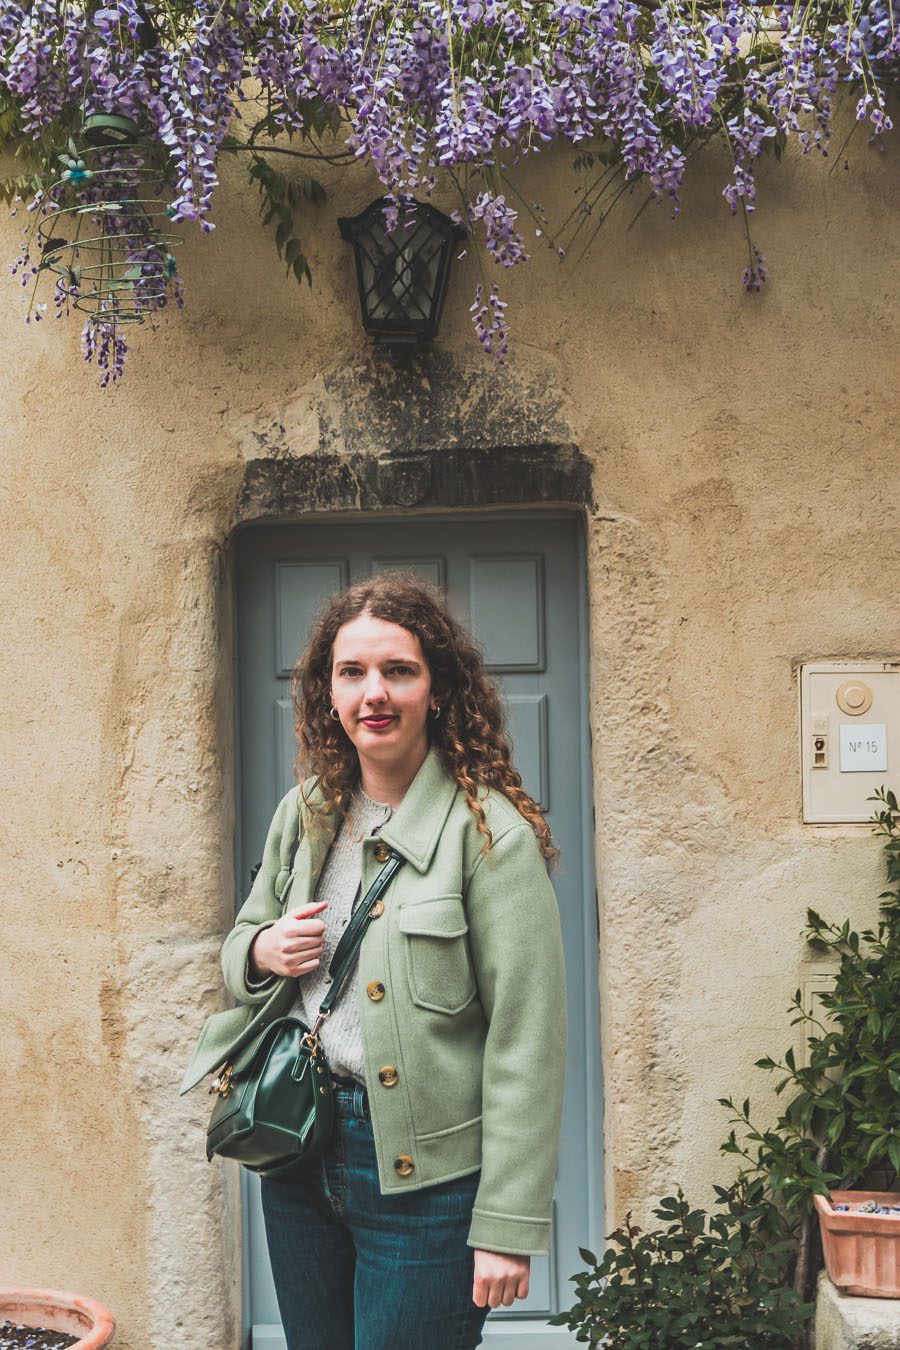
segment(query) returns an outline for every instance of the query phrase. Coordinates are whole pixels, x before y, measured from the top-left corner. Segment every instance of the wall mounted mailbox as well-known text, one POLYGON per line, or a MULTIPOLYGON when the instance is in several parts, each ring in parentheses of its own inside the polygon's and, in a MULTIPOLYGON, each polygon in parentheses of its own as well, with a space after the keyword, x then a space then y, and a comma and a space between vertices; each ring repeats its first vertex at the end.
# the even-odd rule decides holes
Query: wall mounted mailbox
POLYGON ((896 661, 818 661, 800 665, 800 720, 804 823, 868 823, 877 804, 866 799, 881 785, 900 791, 900 660, 896 661))

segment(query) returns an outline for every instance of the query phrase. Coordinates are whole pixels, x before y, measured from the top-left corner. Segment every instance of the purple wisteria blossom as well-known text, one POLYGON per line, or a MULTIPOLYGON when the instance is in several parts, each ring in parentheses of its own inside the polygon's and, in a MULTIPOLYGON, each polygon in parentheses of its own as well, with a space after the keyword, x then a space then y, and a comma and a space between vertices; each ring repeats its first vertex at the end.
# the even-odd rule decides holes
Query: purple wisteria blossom
POLYGON ((474 201, 468 204, 468 219, 473 226, 480 221, 484 223, 486 247, 495 261, 506 268, 528 259, 523 239, 516 229, 517 213, 507 202, 503 194, 495 196, 485 191, 474 201))
POLYGON ((493 356, 502 364, 508 354, 508 326, 503 313, 507 303, 500 298, 499 289, 495 282, 491 287, 485 300, 482 282, 477 284, 474 302, 470 308, 477 337, 483 348, 487 353, 493 356))
MULTIPOLYGON (((133 119, 164 165, 171 220, 211 230, 220 154, 233 149, 236 120, 246 137, 301 136, 337 129, 339 150, 373 167, 393 202, 455 184, 462 193, 459 215, 491 260, 504 269, 528 260, 508 175, 520 160, 561 142, 585 149, 605 166, 612 198, 640 184, 677 213, 689 155, 707 140, 722 136, 729 146, 734 170, 722 192, 732 212, 751 213, 756 205, 756 168, 767 147, 793 140, 804 151, 828 152, 835 101, 843 89, 852 89, 857 113, 877 138, 891 129, 887 95, 900 76, 900 0, 793 0, 764 7, 734 0, 699 7, 685 0, 406 0, 402 6, 380 0, 10 0, 0 0, 0 104, 14 107, 26 136, 62 151, 86 116, 109 113, 133 119)), ((181 290, 176 272, 157 295, 161 263, 154 232, 125 210, 117 224, 130 242, 130 291, 148 319, 181 290)), ((502 359, 508 347, 504 305, 494 282, 479 287, 472 312, 481 345, 502 359)), ((84 347, 111 383, 119 377, 126 347, 108 313, 92 315, 84 347)), ((62 171, 67 192, 91 191, 91 166, 76 145, 62 171)), ((87 279, 55 279, 56 313, 86 304, 87 279)), ((42 266, 31 230, 13 268, 28 287, 42 266)), ((30 205, 33 222, 59 206, 49 166, 30 205)), ((744 284, 756 290, 766 278, 762 255, 752 253, 744 284)), ((561 254, 538 208, 541 235, 561 254)), ((597 217, 608 214, 598 195, 597 217)))
POLYGON ((707 40, 704 32, 700 31, 685 17, 666 7, 660 7, 656 14, 650 54, 657 71, 660 84, 666 95, 663 105, 667 111, 686 127, 704 126, 710 121, 722 85, 727 77, 728 67, 707 40))
POLYGON ((765 141, 777 136, 777 127, 767 119, 759 103, 744 101, 740 115, 736 115, 728 120, 727 129, 734 162, 734 177, 722 192, 735 214, 741 204, 746 211, 753 211, 756 201, 756 189, 754 166, 762 154, 765 141))
POLYGON ((101 373, 100 387, 105 388, 111 383, 115 384, 120 380, 124 372, 125 360, 128 348, 119 328, 91 318, 85 323, 81 340, 84 359, 88 362, 95 362, 101 373))

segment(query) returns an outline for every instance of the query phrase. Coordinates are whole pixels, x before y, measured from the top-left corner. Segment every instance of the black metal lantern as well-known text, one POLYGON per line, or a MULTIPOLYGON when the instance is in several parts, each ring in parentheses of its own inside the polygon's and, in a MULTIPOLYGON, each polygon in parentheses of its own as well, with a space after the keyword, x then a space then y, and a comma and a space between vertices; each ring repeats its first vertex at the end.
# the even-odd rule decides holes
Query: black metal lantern
POLYGON ((465 231, 432 205, 411 200, 399 203, 396 227, 389 229, 385 214, 386 197, 378 198, 356 217, 341 218, 338 222, 342 237, 353 244, 364 330, 400 357, 436 336, 443 304, 453 249, 465 235, 465 231))

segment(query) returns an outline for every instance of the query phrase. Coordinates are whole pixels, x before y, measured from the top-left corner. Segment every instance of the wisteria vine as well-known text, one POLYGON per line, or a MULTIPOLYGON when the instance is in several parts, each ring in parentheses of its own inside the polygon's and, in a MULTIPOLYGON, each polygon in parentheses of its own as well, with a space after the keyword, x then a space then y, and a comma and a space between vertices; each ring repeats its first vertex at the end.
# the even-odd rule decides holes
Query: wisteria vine
MULTIPOLYGON (((287 248, 293 211, 301 196, 290 173, 274 169, 271 155, 373 165, 393 202, 453 185, 460 195, 457 218, 483 247, 478 256, 505 269, 527 260, 526 231, 562 256, 593 236, 617 200, 640 185, 677 213, 687 162, 711 138, 727 144, 732 167, 722 195, 746 228, 744 285, 758 291, 767 267, 749 232, 759 157, 794 137, 802 150, 828 154, 837 95, 847 89, 855 99, 856 120, 877 138, 892 128, 888 103, 898 76, 900 0, 804 0, 760 6, 731 0, 286 0, 0 0, 0 138, 17 147, 27 169, 0 189, 16 210, 23 203, 32 220, 14 268, 28 286, 47 266, 35 247, 35 220, 73 200, 89 216, 88 185, 60 172, 70 140, 90 115, 113 114, 133 119, 151 148, 169 195, 168 217, 209 230, 222 153, 247 155, 270 219, 279 218, 278 246, 298 277, 309 273, 299 245, 287 248), (571 215, 554 231, 538 206, 519 197, 511 171, 519 160, 561 140, 575 147, 584 188, 571 215)), ((159 246, 133 210, 125 228, 133 254, 137 318, 150 318, 182 289, 171 254, 165 253, 165 286, 140 297, 140 269, 159 246)), ((115 325, 116 295, 87 321, 83 351, 101 364, 104 382, 120 377, 126 347, 115 325)), ((509 349, 505 302, 483 268, 471 312, 479 342, 502 361, 509 349)), ((56 268, 56 311, 62 314, 84 285, 56 268)))

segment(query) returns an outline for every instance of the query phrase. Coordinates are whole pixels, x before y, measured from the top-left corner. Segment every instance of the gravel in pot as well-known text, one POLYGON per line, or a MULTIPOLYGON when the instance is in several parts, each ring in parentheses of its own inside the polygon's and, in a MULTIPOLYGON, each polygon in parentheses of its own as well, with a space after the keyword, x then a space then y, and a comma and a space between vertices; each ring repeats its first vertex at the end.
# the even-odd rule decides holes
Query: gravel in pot
POLYGON ((5 1320, 0 1325, 0 1350, 65 1350, 77 1344, 79 1337, 43 1328, 18 1324, 5 1320))

